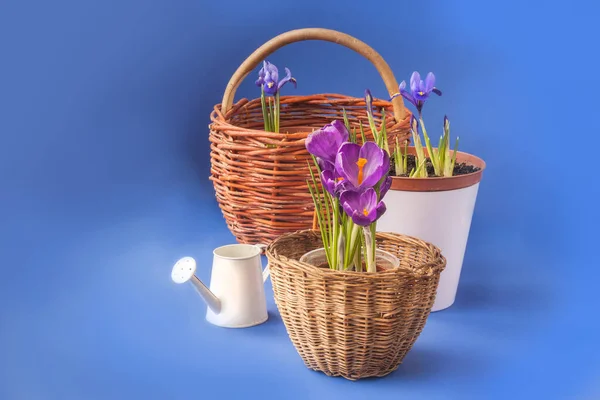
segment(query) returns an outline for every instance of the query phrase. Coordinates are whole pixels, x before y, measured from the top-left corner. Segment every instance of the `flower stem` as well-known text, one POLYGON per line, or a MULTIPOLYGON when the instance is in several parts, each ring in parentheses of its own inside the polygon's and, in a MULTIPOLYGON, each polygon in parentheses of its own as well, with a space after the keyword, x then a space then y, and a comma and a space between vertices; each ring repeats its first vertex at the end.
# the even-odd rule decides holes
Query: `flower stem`
POLYGON ((264 127, 265 131, 270 131, 269 121, 268 117, 264 88, 261 84, 261 102, 263 117, 264 123, 264 127))
POLYGON ((367 255, 366 259, 367 267, 367 272, 376 272, 376 269, 374 253, 374 243, 371 232, 371 228, 368 226, 363 227, 363 231, 364 235, 366 251, 367 255))
POLYGON ((274 120, 275 132, 279 134, 280 120, 280 95, 278 91, 275 96, 274 115, 274 120))

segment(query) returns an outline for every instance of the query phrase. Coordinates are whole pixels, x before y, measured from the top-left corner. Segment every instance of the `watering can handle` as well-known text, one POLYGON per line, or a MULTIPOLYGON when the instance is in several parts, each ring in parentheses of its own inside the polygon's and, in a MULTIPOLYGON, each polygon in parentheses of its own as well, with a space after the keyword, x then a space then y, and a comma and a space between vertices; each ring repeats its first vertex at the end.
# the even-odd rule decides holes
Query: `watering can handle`
MULTIPOLYGON (((269 264, 267 261, 267 265, 263 268, 262 276, 263 280, 263 283, 265 283, 270 274, 269 268, 269 264)), ((263 244, 254 245, 260 249, 261 249, 261 253, 264 253, 267 247, 267 245, 263 244)))

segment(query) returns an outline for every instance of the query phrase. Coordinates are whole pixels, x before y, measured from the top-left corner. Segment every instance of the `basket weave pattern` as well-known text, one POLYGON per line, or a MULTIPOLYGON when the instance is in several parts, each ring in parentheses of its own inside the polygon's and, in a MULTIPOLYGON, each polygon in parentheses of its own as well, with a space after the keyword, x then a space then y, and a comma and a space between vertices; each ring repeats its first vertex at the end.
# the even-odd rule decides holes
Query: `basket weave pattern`
MULTIPOLYGON (((311 179, 307 162, 314 163, 305 147, 305 140, 312 131, 320 128, 336 119, 342 120, 345 108, 351 126, 356 128, 359 137, 361 124, 368 140, 373 140, 368 124, 365 99, 332 94, 305 96, 286 96, 281 98, 281 133, 263 132, 263 120, 260 99, 238 101, 226 115, 222 114, 218 105, 214 108, 209 139, 211 144, 211 175, 217 199, 229 229, 241 243, 267 243, 285 233, 311 228, 313 219, 314 207, 306 182, 311 179)), ((396 136, 401 144, 409 135, 408 118, 398 124, 393 116, 392 104, 386 101, 377 100, 373 103, 378 109, 386 108, 386 127, 390 145, 393 150, 396 136)), ((377 112, 376 119, 382 115, 377 112)))
POLYGON ((278 49, 296 42, 317 40, 334 43, 354 51, 371 62, 381 77, 391 101, 376 100, 373 105, 379 110, 385 108, 389 145, 393 149, 396 136, 400 144, 409 138, 410 112, 405 106, 401 96, 395 96, 399 90, 397 81, 390 67, 376 51, 365 43, 347 34, 333 30, 320 28, 304 28, 285 32, 267 41, 246 58, 234 73, 227 84, 221 104, 215 106, 211 116, 210 132, 211 154, 211 176, 217 199, 229 229, 240 243, 267 244, 282 234, 312 228, 314 206, 311 200, 306 181, 310 177, 307 162, 310 156, 304 145, 305 139, 313 130, 321 128, 336 119, 341 120, 345 109, 353 126, 363 125, 367 138, 371 139, 364 99, 334 94, 321 94, 305 96, 281 96, 280 133, 265 132, 260 99, 234 101, 236 91, 242 82, 265 60, 278 49))
POLYGON ((392 233, 376 233, 377 248, 390 252, 401 260, 399 268, 376 273, 341 272, 312 266, 298 261, 304 253, 323 246, 318 231, 306 230, 284 235, 269 245, 266 251, 273 285, 275 301, 291 341, 307 367, 330 376, 340 376, 353 380, 367 377, 384 376, 396 370, 422 331, 434 302, 440 275, 447 262, 437 247, 418 239, 392 233))

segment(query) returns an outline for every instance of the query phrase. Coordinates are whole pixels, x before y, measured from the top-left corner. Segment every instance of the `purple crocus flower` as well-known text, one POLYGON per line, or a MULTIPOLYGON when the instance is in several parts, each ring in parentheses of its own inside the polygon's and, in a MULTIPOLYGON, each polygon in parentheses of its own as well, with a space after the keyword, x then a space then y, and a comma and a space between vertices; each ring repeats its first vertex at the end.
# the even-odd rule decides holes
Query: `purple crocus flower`
POLYGON ((379 190, 379 198, 380 200, 384 198, 385 195, 390 188, 392 183, 392 178, 389 176, 387 176, 383 182, 381 184, 379 190))
POLYGON ((332 195, 338 197, 340 193, 350 187, 347 182, 342 178, 344 177, 336 176, 335 172, 332 168, 331 170, 323 170, 321 174, 321 181, 324 188, 332 195))
POLYGON ((341 145, 349 140, 349 133, 343 122, 336 120, 322 128, 309 134, 305 142, 305 147, 310 153, 316 157, 322 170, 333 170, 336 156, 341 145))
POLYGON ((267 61, 263 61, 263 66, 259 72, 259 79, 255 82, 257 86, 264 86, 264 92, 269 95, 274 95, 288 82, 292 82, 296 88, 297 86, 296 79, 292 77, 289 69, 285 67, 286 76, 282 80, 278 82, 279 77, 278 68, 273 64, 267 61))
POLYGON ((344 210, 356 225, 363 226, 367 226, 379 219, 386 210, 385 202, 379 201, 378 203, 377 194, 373 188, 368 188, 364 190, 346 190, 341 193, 340 198, 340 202, 344 210))
POLYGON ((365 142, 362 147, 355 143, 345 142, 339 149, 335 162, 336 172, 343 178, 356 188, 363 188, 372 187, 377 184, 382 177, 388 173, 390 166, 389 157, 386 151, 382 149, 374 142, 365 142))
POLYGON ((410 80, 410 92, 406 88, 406 82, 402 81, 399 86, 400 93, 392 96, 392 100, 395 96, 401 95, 416 107, 419 114, 420 115, 424 103, 432 92, 439 96, 443 95, 441 91, 435 87, 435 77, 433 73, 429 72, 426 77, 425 81, 421 80, 420 74, 416 71, 414 71, 410 80))

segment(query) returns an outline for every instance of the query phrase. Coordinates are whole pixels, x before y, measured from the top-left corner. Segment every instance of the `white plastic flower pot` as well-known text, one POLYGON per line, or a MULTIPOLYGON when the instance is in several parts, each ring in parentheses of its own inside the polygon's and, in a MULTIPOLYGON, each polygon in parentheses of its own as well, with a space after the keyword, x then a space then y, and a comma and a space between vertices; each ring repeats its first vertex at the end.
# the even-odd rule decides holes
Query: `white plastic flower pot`
MULTIPOLYGON (((457 163, 466 163, 479 168, 477 172, 449 177, 416 178, 392 177, 392 185, 384 200, 388 209, 377 222, 377 230, 381 232, 393 232, 416 237, 433 244, 440 248, 447 261, 446 268, 441 274, 435 302, 431 311, 439 311, 450 307, 455 301, 479 185, 485 165, 483 160, 467 153, 457 152, 457 163)), ((414 148, 409 148, 409 154, 414 154, 414 148)))

